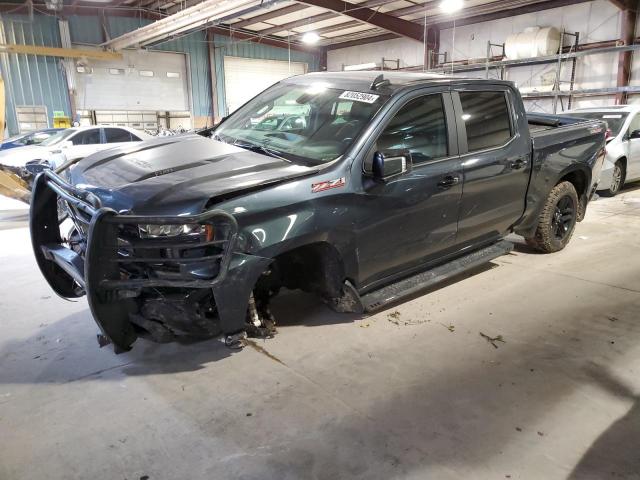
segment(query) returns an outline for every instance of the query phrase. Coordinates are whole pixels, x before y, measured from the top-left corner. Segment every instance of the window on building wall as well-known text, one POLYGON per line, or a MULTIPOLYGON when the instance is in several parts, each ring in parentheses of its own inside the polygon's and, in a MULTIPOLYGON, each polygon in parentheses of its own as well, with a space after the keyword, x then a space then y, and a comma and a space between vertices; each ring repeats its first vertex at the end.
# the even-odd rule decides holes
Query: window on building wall
POLYGON ((27 105, 25 106, 18 106, 15 108, 19 131, 21 133, 25 133, 46 128, 48 128, 47 110, 45 106, 39 106, 27 105))

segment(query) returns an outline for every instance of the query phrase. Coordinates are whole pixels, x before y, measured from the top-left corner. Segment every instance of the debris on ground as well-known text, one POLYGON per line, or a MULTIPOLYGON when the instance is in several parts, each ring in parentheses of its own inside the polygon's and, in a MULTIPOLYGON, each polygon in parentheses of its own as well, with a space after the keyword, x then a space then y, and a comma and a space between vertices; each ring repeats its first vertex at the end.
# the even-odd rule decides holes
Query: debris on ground
POLYGON ((364 324, 360 324, 359 327, 362 328, 366 328, 370 327, 370 324, 368 323, 364 324))
POLYGON ((515 431, 522 432, 522 428, 520 427, 516 427, 515 429, 517 430, 515 431))
POLYGON ((397 325, 400 325, 400 320, 399 320, 401 315, 399 311, 395 309, 395 311, 388 314, 387 316, 387 320, 397 325))
POLYGON ((442 323, 440 324, 452 333, 455 331, 455 326, 453 325, 446 325, 442 323))
POLYGON ((397 310, 388 314, 387 315, 387 320, 392 323, 398 326, 405 325, 403 326, 415 325, 419 325, 430 321, 429 319, 417 320, 401 320, 401 313, 397 310))
POLYGON ((479 332, 480 336, 486 339, 493 347, 497 349, 498 347, 499 346, 495 343, 498 342, 506 343, 505 339, 504 341, 502 334, 495 337, 491 337, 487 335, 482 332, 479 332))
POLYGON ((617 317, 613 316, 607 316, 607 319, 612 322, 615 322, 619 320, 617 317))

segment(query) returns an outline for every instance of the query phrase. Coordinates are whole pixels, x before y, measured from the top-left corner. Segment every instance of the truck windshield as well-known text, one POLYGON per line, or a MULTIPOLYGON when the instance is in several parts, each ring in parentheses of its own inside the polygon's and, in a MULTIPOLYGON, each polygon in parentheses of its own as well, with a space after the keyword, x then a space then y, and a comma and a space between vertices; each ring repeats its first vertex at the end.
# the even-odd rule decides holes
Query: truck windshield
POLYGON ((598 112, 590 111, 588 112, 575 112, 571 114, 571 116, 593 120, 594 119, 605 121, 613 136, 617 136, 620 132, 629 113, 621 112, 598 112))
POLYGON ((277 84, 252 100, 236 111, 214 131, 213 138, 223 142, 236 145, 265 154, 280 157, 293 162, 315 165, 332 161, 341 156, 354 141, 379 109, 387 97, 382 95, 331 88, 322 82, 308 85, 277 84))

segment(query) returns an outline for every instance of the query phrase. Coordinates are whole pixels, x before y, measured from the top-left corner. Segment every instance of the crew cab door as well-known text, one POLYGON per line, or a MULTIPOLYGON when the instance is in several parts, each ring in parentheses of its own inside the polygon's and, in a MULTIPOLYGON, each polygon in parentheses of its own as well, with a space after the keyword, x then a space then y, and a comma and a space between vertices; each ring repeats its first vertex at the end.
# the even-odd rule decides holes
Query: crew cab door
POLYGON ((452 93, 457 126, 459 147, 464 179, 464 190, 461 201, 457 239, 460 244, 473 244, 492 240, 503 235, 523 215, 531 167, 531 150, 526 119, 523 113, 516 115, 516 111, 525 112, 522 103, 508 86, 493 85, 489 88, 481 89, 472 86, 456 88, 452 93), (521 108, 516 110, 516 104, 521 108))
POLYGON ((367 288, 392 276, 419 266, 455 244, 459 201, 462 194, 461 167, 457 149, 456 133, 451 96, 447 88, 422 93, 414 93, 395 104, 382 123, 374 132, 371 143, 364 150, 364 157, 361 162, 354 162, 353 178, 362 178, 362 184, 355 187, 355 199, 357 206, 355 233, 359 273, 359 288, 367 288), (381 153, 388 159, 405 154, 410 161, 405 172, 384 181, 377 181, 372 178, 373 157, 376 152, 381 153))

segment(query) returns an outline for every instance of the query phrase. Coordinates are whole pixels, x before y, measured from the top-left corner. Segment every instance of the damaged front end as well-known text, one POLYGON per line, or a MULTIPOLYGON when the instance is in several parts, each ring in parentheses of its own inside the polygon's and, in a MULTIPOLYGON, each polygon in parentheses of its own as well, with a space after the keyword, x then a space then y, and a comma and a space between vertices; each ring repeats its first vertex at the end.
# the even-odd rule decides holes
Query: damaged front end
POLYGON ((212 337, 222 333, 232 337, 252 326, 252 315, 268 319, 268 311, 257 313, 252 288, 269 266, 271 259, 234 252, 239 228, 233 216, 221 210, 211 210, 198 215, 172 216, 143 216, 122 214, 103 206, 99 198, 90 192, 73 187, 48 169, 35 179, 31 204, 30 227, 34 253, 41 271, 54 291, 64 298, 75 298, 86 294, 92 314, 102 333, 98 338, 100 345, 113 343, 116 353, 128 351, 139 335, 158 342, 168 342, 184 337, 212 337), (71 223, 69 234, 61 233, 58 211, 59 203, 64 203, 71 223))

